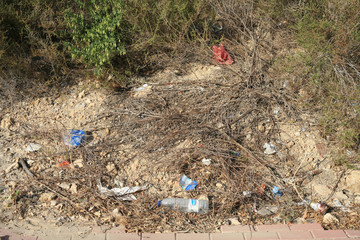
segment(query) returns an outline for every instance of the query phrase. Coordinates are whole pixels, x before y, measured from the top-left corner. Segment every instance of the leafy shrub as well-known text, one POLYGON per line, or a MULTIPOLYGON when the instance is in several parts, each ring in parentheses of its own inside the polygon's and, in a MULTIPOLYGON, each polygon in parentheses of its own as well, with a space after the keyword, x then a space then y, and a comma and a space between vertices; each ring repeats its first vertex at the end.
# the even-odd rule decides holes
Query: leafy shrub
POLYGON ((77 9, 68 9, 65 16, 65 20, 67 24, 72 41, 66 43, 70 51, 73 58, 78 58, 87 66, 95 66, 97 73, 100 73, 104 65, 111 65, 111 58, 116 55, 123 55, 126 53, 125 44, 125 33, 123 21, 123 16, 125 13, 123 1, 107 0, 95 1, 95 0, 84 2, 77 0, 77 9))

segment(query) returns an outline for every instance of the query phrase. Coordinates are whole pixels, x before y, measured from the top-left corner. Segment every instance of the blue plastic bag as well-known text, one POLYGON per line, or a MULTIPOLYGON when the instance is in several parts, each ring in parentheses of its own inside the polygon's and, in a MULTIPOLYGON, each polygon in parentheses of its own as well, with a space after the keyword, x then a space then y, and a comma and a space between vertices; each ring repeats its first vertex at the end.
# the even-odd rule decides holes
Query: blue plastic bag
POLYGON ((77 147, 81 145, 83 142, 85 138, 85 132, 81 130, 76 130, 70 129, 63 137, 63 138, 65 145, 73 147, 77 147))
POLYGON ((283 194, 283 193, 279 187, 275 186, 274 185, 272 192, 277 196, 281 197, 283 194))

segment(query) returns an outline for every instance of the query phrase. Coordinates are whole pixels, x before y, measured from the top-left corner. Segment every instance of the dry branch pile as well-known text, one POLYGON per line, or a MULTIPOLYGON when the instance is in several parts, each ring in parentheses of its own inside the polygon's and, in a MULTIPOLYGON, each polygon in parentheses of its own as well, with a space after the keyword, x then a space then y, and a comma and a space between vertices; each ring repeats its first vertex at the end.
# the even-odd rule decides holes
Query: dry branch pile
MULTIPOLYGON (((61 144, 63 128, 55 125, 52 131, 34 131, 39 127, 33 126, 27 127, 28 138, 40 137, 49 143, 49 149, 34 154, 30 157, 35 161, 29 170, 36 175, 19 184, 20 193, 13 199, 20 207, 18 213, 24 216, 43 207, 50 207, 65 219, 74 215, 97 220, 99 224, 114 222, 126 225, 128 231, 143 231, 150 232, 171 230, 204 232, 214 230, 230 216, 240 216, 243 224, 257 221, 256 208, 264 204, 278 205, 284 213, 293 211, 296 205, 293 201, 301 200, 291 187, 283 181, 284 174, 288 174, 288 158, 285 147, 278 140, 277 122, 290 116, 294 117, 294 108, 289 107, 290 95, 276 87, 277 83, 267 78, 266 71, 272 56, 272 48, 262 27, 254 22, 251 10, 253 6, 242 6, 240 2, 232 6, 243 10, 230 9, 224 5, 214 2, 219 14, 226 17, 224 34, 239 35, 238 42, 227 42, 236 63, 223 69, 217 68, 219 74, 204 80, 194 72, 192 78, 182 78, 174 83, 172 79, 163 78, 150 83, 150 91, 142 96, 114 95, 107 101, 108 111, 83 125, 83 129, 90 132, 84 145, 72 150, 61 144), (208 214, 202 214, 169 212, 157 206, 157 201, 169 197, 200 198, 210 200, 210 210, 208 214), (139 185, 149 185, 148 189, 136 194, 137 200, 128 202, 101 195, 97 186, 99 182, 109 188, 139 185), (181 174, 185 174, 198 182, 196 189, 187 193, 177 185, 181 174), (276 147, 284 153, 283 157, 274 156, 270 158, 263 153, 263 145, 266 141, 276 143, 276 147), (39 206, 34 204, 46 192, 50 192, 50 200, 56 200, 54 206, 39 206), (285 191, 284 198, 276 198, 271 192, 272 186, 278 186, 285 191), (280 105, 284 110, 283 114, 273 115, 274 107, 280 105), (211 159, 211 163, 208 167, 202 163, 203 158, 211 159), (99 137, 97 133, 106 128, 107 136, 99 137), (245 16, 233 15, 234 11, 241 13, 245 16), (242 193, 251 190, 251 196, 242 193)), ((296 213, 293 218, 299 217, 296 213)))

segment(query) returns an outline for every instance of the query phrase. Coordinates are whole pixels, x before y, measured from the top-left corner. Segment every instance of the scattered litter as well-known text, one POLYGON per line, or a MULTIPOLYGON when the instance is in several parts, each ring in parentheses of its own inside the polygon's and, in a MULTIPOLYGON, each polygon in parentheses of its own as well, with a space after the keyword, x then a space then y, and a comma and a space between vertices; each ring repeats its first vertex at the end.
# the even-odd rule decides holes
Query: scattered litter
POLYGON ((33 143, 28 143, 30 144, 26 147, 25 151, 28 152, 34 152, 39 150, 43 147, 39 144, 33 143))
POLYGON ((214 53, 213 59, 218 63, 221 64, 226 64, 228 65, 233 63, 234 62, 232 58, 229 54, 225 49, 224 47, 224 43, 223 43, 218 47, 214 45, 212 48, 214 53))
POLYGON ((276 107, 273 112, 274 115, 277 115, 280 110, 280 107, 276 107))
POLYGON ((181 212, 190 212, 203 213, 207 213, 209 208, 209 201, 207 200, 190 199, 176 198, 167 198, 160 201, 158 201, 158 206, 163 206, 168 208, 172 210, 177 210, 181 212))
POLYGON ((231 151, 231 155, 234 156, 240 156, 240 153, 239 153, 235 151, 231 151))
POLYGON ((296 203, 300 206, 301 205, 306 205, 306 206, 310 204, 311 201, 309 200, 303 200, 303 201, 296 203))
POLYGON ((280 217, 274 217, 272 218, 274 223, 277 223, 282 221, 282 218, 280 217))
POLYGON ((283 193, 279 187, 275 186, 274 186, 272 190, 273 194, 275 194, 275 195, 280 197, 284 194, 283 193))
POLYGON ((268 155, 274 154, 276 153, 276 149, 275 145, 274 145, 271 143, 266 143, 263 145, 263 149, 264 147, 265 149, 264 153, 268 155))
POLYGON ((144 84, 144 85, 140 87, 133 90, 135 92, 134 97, 145 97, 149 94, 151 93, 151 86, 147 84, 144 84))
POLYGON ((182 175, 180 178, 179 183, 181 187, 187 191, 193 190, 197 186, 197 182, 189 178, 185 175, 182 175))
POLYGON ((244 197, 250 197, 252 193, 251 191, 243 191, 242 193, 244 197))
POLYGON ((131 187, 116 188, 108 189, 107 187, 103 187, 100 182, 97 185, 98 189, 102 195, 110 196, 114 196, 118 197, 119 200, 128 201, 137 200, 137 199, 134 195, 130 194, 133 193, 147 189, 148 187, 147 185, 131 187))
POLYGON ((256 203, 254 201, 253 206, 253 210, 256 214, 258 212, 256 208, 256 203))
POLYGON ((68 161, 64 160, 62 161, 60 161, 59 166, 60 167, 68 167, 70 163, 68 161))
POLYGON ((284 87, 282 88, 286 88, 288 84, 288 80, 286 80, 284 81, 282 86, 284 87))
POLYGON ((325 214, 328 209, 328 206, 323 203, 319 203, 311 202, 310 205, 310 207, 314 210, 323 214, 325 214))
POLYGON ((353 157, 355 155, 353 151, 349 150, 346 150, 346 153, 348 157, 353 157))
POLYGON ((281 26, 287 24, 287 21, 282 21, 277 25, 281 26))
POLYGON ((202 91, 206 90, 204 89, 206 88, 200 87, 198 88, 202 91))
POLYGON ((263 184, 259 187, 258 193, 262 195, 266 192, 265 191, 266 186, 267 185, 263 184))
POLYGON ((203 158, 202 161, 203 164, 207 166, 209 166, 211 163, 211 159, 209 159, 203 158))
POLYGON ((303 127, 300 129, 304 132, 307 130, 305 129, 307 128, 303 127))
POLYGON ((262 216, 265 216, 270 215, 273 213, 266 208, 267 207, 263 207, 261 208, 257 211, 257 215, 258 214, 262 216))
POLYGON ((279 208, 276 206, 269 206, 271 207, 266 207, 266 209, 273 213, 276 213, 277 212, 279 208))
POLYGON ((344 212, 349 212, 351 211, 342 204, 341 203, 339 200, 335 199, 334 198, 333 203, 334 205, 339 208, 344 212))
POLYGON ((143 91, 147 89, 149 86, 148 84, 144 84, 144 85, 140 87, 133 90, 135 92, 143 91))
POLYGON ((81 130, 75 130, 71 129, 64 134, 63 138, 65 145, 72 147, 76 147, 80 146, 83 142, 85 138, 85 132, 81 130))

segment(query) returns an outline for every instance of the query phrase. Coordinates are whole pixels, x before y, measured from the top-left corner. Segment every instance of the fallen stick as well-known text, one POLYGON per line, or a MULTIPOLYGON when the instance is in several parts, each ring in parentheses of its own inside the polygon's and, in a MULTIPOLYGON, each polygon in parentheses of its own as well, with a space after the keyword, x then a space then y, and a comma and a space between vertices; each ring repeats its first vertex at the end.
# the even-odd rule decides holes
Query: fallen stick
POLYGON ((18 162, 22 167, 27 174, 31 177, 34 177, 34 175, 29 169, 27 166, 27 164, 22 157, 18 162))
POLYGON ((12 164, 5 170, 6 175, 7 174, 14 170, 18 168, 18 162, 16 162, 12 164))

